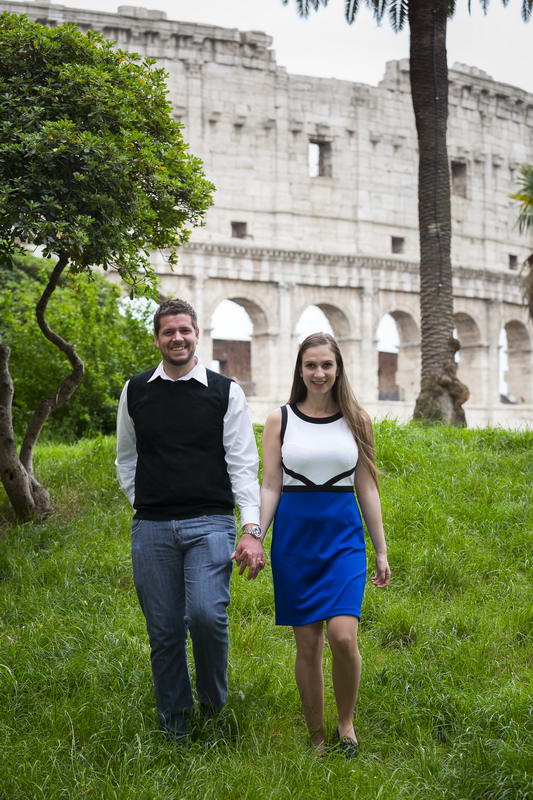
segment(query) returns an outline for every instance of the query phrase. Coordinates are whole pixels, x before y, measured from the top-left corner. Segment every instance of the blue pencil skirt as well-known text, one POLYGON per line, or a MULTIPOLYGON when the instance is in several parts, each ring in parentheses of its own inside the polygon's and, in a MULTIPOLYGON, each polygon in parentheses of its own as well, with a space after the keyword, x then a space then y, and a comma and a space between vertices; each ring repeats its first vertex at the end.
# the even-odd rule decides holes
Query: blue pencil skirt
POLYGON ((364 532, 360 512, 353 492, 317 491, 284 491, 281 496, 274 522, 271 552, 275 602, 276 624, 295 626, 308 624, 340 615, 352 615, 359 618, 366 579, 366 561, 364 532))

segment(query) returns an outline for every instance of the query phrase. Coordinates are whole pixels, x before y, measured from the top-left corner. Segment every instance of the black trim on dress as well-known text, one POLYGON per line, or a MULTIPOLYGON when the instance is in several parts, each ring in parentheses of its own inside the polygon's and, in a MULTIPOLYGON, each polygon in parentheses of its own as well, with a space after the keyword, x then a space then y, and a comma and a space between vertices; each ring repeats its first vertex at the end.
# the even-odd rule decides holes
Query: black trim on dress
POLYGON ((281 418, 280 441, 281 446, 284 440, 284 437, 287 425, 288 414, 286 405, 281 407, 281 418))
POLYGON ((349 492, 353 493, 354 489, 353 485, 347 486, 333 486, 324 484, 326 485, 312 485, 310 486, 306 485, 302 486, 286 485, 282 486, 282 493, 289 492, 349 492))
POLYGON ((288 475, 294 479, 299 480, 307 486, 313 488, 317 485, 311 481, 311 480, 300 474, 287 468, 282 460, 281 464, 283 471, 288 475))
POLYGON ((313 488, 320 486, 327 487, 333 486, 335 484, 340 480, 353 474, 356 468, 356 466, 327 480, 324 484, 316 484, 305 476, 287 468, 283 461, 281 463, 283 471, 288 475, 293 478, 300 481, 307 486, 313 488))
POLYGON ((336 421, 342 418, 342 414, 340 411, 334 415, 322 418, 317 418, 306 415, 297 408, 296 404, 290 404, 290 407, 294 414, 305 421, 316 424, 324 424, 336 421))
POLYGON ((336 484, 340 480, 351 475, 355 472, 356 466, 328 480, 324 485, 331 485, 336 484))

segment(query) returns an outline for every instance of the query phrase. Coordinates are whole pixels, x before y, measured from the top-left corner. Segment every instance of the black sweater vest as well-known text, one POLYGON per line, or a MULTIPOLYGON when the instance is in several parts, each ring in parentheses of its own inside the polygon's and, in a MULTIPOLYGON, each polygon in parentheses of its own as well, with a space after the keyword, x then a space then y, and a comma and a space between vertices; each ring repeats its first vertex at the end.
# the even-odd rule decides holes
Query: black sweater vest
POLYGON ((223 419, 228 407, 231 380, 207 369, 208 387, 195 380, 171 381, 158 378, 148 383, 154 369, 133 377, 129 382, 127 394, 128 412, 134 423, 138 458, 135 479, 135 518, 153 520, 183 519, 212 514, 232 514, 234 502, 223 446, 223 419))

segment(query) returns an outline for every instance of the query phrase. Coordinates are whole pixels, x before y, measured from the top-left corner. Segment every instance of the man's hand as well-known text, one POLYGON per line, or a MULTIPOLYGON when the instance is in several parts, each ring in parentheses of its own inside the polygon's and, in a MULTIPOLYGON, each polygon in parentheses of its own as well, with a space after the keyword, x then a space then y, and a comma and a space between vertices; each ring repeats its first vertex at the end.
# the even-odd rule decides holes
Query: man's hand
POLYGON ((255 579, 265 564, 265 557, 262 542, 251 535, 246 533, 245 527, 244 531, 238 542, 236 548, 231 557, 239 567, 239 574, 243 574, 248 566, 248 579, 255 579))

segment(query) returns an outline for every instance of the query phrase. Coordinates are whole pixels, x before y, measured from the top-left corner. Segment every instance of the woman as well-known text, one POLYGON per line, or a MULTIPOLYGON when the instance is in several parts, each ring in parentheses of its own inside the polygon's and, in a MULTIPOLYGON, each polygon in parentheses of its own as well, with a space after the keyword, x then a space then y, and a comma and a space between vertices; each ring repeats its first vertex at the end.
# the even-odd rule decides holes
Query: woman
POLYGON ((354 490, 376 553, 376 574, 371 583, 380 588, 387 587, 390 577, 374 460, 372 427, 369 417, 357 404, 345 373, 341 353, 333 337, 321 332, 306 337, 299 349, 289 403, 268 416, 264 431, 264 476, 261 494, 261 529, 266 532, 275 514, 272 544, 272 564, 277 624, 293 626, 296 645, 295 675, 312 744, 320 754, 325 750, 322 656, 324 644, 324 622, 333 660, 333 684, 338 714, 337 736, 343 751, 349 758, 357 753, 358 741, 352 724, 360 677, 361 661, 357 643, 357 629, 366 576, 364 532, 354 490))

